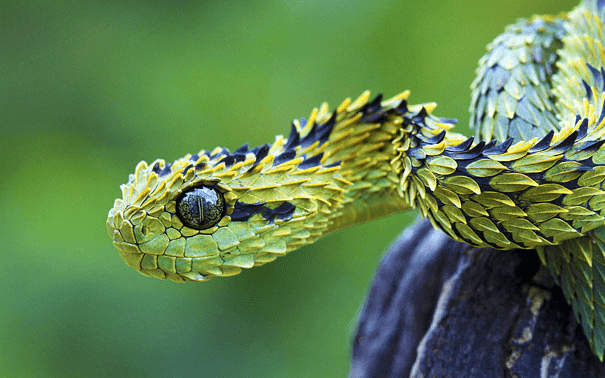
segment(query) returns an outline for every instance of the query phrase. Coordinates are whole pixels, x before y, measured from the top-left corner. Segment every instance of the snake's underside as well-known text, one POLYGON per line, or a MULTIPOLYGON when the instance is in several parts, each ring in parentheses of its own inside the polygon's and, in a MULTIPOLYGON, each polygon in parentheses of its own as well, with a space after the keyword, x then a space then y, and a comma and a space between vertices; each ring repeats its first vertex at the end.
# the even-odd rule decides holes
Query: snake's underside
POLYGON ((477 134, 470 138, 451 132, 456 121, 431 115, 436 104, 410 105, 407 91, 385 101, 380 94, 371 100, 367 91, 354 101, 347 99, 331 112, 325 103, 307 118, 293 121, 289 137, 276 136, 274 143, 249 149, 247 143, 232 153, 223 148, 188 155, 169 164, 159 159, 150 164, 140 161, 108 215, 107 228, 125 262, 144 274, 176 281, 203 281, 215 276, 232 276, 243 269, 265 264, 336 229, 414 208, 452 238, 474 246, 501 249, 535 249, 561 285, 597 356, 602 359, 605 346, 605 54, 602 24, 605 14, 605 1, 586 0, 570 13, 520 20, 488 46, 488 52, 480 61, 471 102, 471 125, 477 134))

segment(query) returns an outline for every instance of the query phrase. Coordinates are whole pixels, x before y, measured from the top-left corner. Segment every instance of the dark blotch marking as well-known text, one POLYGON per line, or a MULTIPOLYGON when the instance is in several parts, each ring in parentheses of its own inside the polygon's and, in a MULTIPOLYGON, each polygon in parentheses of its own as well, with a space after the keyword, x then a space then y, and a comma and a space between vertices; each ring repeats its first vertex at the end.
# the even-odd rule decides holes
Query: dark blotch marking
POLYGON ((589 101, 593 100, 592 99, 592 92, 591 88, 588 84, 584 79, 582 79, 582 83, 586 92, 586 95, 589 101))
POLYGON ((440 123, 455 124, 459 123, 458 122, 458 120, 454 118, 439 118, 440 123))
POLYGON ((396 113, 402 115, 400 114, 404 114, 408 112, 408 104, 406 100, 402 100, 397 106, 395 109, 396 113))
POLYGON ((472 144, 474 140, 474 136, 472 136, 468 138, 468 139, 461 143, 455 146, 450 146, 446 147, 446 151, 455 152, 461 152, 467 150, 472 144))
POLYGON ((432 137, 426 139, 425 142, 428 144, 437 144, 443 141, 444 137, 445 139, 446 132, 444 129, 443 131, 436 135, 432 137))
POLYGON ((370 114, 361 118, 360 122, 365 123, 380 123, 384 122, 387 118, 387 114, 385 113, 380 112, 376 113, 370 114))
POLYGON ((199 160, 199 155, 197 154, 193 154, 190 158, 189 160, 193 162, 197 162, 198 158, 199 160))
POLYGON ((372 113, 374 113, 380 110, 383 95, 381 94, 383 93, 378 93, 372 100, 364 105, 361 109, 361 110, 364 115, 372 113))
POLYGON ((188 171, 193 168, 193 165, 189 164, 191 165, 189 165, 183 170, 182 175, 184 177, 185 177, 188 171))
POLYGON ((326 142, 327 141, 336 122, 336 118, 337 116, 336 111, 333 111, 331 116, 328 121, 320 126, 318 131, 317 134, 317 140, 321 141, 320 142, 320 145, 326 142))
POLYGON ((255 155, 256 159, 256 163, 258 163, 267 156, 270 148, 270 144, 265 144, 263 145, 255 148, 251 150, 255 155))
POLYGON ((570 170, 577 172, 582 172, 593 171, 594 169, 594 167, 593 166, 581 165, 580 166, 574 167, 570 170))
POLYGON ((489 155, 496 154, 501 154, 505 153, 512 144, 514 140, 515 139, 511 137, 509 138, 503 142, 493 147, 488 150, 484 150, 482 154, 489 155))
POLYGON ((237 201, 234 206, 234 211, 230 216, 232 220, 237 221, 246 221, 256 213, 260 213, 265 206, 266 202, 263 202, 255 204, 247 204, 237 201))
POLYGON ((587 136, 588 123, 588 119, 586 118, 585 117, 577 130, 577 140, 580 140, 587 136))
POLYGON ((214 159, 221 155, 230 155, 230 151, 229 150, 225 148, 221 148, 221 151, 217 152, 217 153, 210 156, 211 159, 214 159))
POLYGON ((600 71, 588 63, 586 63, 586 65, 589 69, 595 81, 595 83, 598 87, 603 88, 604 81, 603 80, 603 76, 600 71))
POLYGON ((248 172, 254 169, 268 154, 270 148, 269 144, 266 144, 261 146, 253 148, 251 152, 255 154, 255 159, 256 157, 255 163, 246 171, 248 172))
POLYGON ((599 150, 601 146, 605 143, 605 139, 603 140, 598 140, 588 141, 581 144, 578 148, 578 152, 587 151, 594 151, 592 152, 599 150))
POLYGON ((426 155, 422 150, 422 148, 410 148, 407 153, 409 156, 414 158, 418 160, 425 160, 426 156, 424 155, 426 155))
POLYGON ((577 137, 578 133, 577 129, 576 131, 572 132, 568 137, 559 143, 551 147, 552 150, 558 150, 565 151, 569 149, 574 143, 577 137))
MULTIPOLYGON (((243 144, 232 155, 227 148, 222 148, 217 154, 212 155, 206 151, 203 151, 204 154, 212 159, 218 158, 220 156, 224 156, 216 165, 224 163, 226 167, 229 167, 236 163, 246 161, 246 154, 249 150, 248 143, 243 144)), ((198 155, 194 155, 190 160, 194 161, 198 161, 198 155)), ((200 169, 205 167, 205 165, 201 165, 199 168, 197 164, 196 168, 200 169)), ((260 147, 256 149, 257 152, 260 148, 260 147)))
POLYGON ((412 117, 413 122, 414 122, 418 124, 424 124, 424 121, 425 119, 428 115, 428 113, 424 107, 422 107, 422 108, 417 114, 412 117))
POLYGON ((605 98, 602 105, 602 110, 598 120, 597 123, 597 125, 601 123, 601 122, 605 117, 605 98))
POLYGON ((300 145, 303 149, 308 147, 312 144, 318 139, 317 136, 318 126, 315 122, 311 128, 311 129, 307 135, 303 137, 300 141, 300 145))
POLYGON ((161 177, 167 175, 171 173, 171 164, 166 164, 166 166, 158 173, 159 177, 161 177))
POLYGON ((275 209, 270 209, 266 206, 263 210, 263 216, 268 222, 273 223, 275 220, 275 218, 280 219, 286 221, 291 219, 295 210, 296 206, 289 202, 284 202, 275 209))
POLYGON ((381 111, 382 93, 378 93, 374 99, 364 105, 360 110, 362 113, 362 117, 360 122, 365 123, 379 123, 383 122, 387 119, 388 115, 388 111, 381 111))
POLYGON ((235 162, 235 159, 233 155, 229 155, 222 159, 218 164, 223 163, 228 167, 232 166, 235 162))
POLYGON ((310 158, 307 158, 302 162, 298 165, 299 170, 300 169, 305 169, 317 166, 321 164, 321 160, 323 156, 323 152, 310 158))
POLYGON ((235 153, 231 156, 233 156, 235 160, 235 162, 242 162, 246 160, 246 154, 244 153, 235 153))
POLYGON ((287 150, 281 154, 276 157, 273 164, 275 166, 282 164, 293 159, 296 155, 296 151, 294 150, 287 150))
POLYGON ((477 145, 465 151, 443 153, 456 160, 465 160, 474 159, 478 157, 483 154, 485 143, 484 141, 480 141, 477 145))
POLYGON ((319 146, 327 141, 336 122, 336 111, 334 111, 329 119, 325 122, 321 124, 314 123, 310 130, 308 134, 301 139, 293 125, 292 129, 291 134, 286 145, 286 149, 290 149, 295 147, 295 143, 299 138, 298 143, 303 149, 308 147, 317 141, 319 141, 319 146), (292 133, 297 133, 293 137, 292 133))
POLYGON ((497 143, 497 140, 492 140, 490 141, 486 144, 484 148, 487 149, 493 148, 497 143))
POLYGON ((530 153, 537 152, 545 150, 550 146, 552 139, 554 135, 554 132, 555 131, 551 130, 538 142, 532 147, 531 147, 529 151, 530 153))
POLYGON ((335 162, 324 166, 324 168, 329 168, 333 167, 338 166, 342 163, 341 162, 340 160, 335 162))
POLYGON ((249 145, 250 144, 246 143, 244 144, 234 151, 234 154, 239 154, 244 153, 244 154, 249 151, 249 145))
POLYGON ((254 215, 257 214, 261 214, 266 221, 273 223, 276 219, 287 220, 291 219, 295 210, 296 206, 289 202, 284 202, 274 209, 269 208, 265 202, 254 204, 246 204, 238 201, 235 204, 233 213, 231 215, 231 219, 235 221, 246 221, 254 215))
POLYGON ((300 137, 294 123, 292 123, 291 127, 291 131, 287 141, 284 147, 285 151, 295 148, 300 142, 300 137))

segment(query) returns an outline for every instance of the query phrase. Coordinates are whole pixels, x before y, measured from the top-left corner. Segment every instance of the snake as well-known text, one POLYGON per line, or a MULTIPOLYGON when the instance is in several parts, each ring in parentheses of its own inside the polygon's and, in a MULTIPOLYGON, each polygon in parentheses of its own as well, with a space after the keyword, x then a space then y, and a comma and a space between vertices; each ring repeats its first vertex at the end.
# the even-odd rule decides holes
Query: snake
POLYGON ((603 28, 605 0, 585 0, 569 12, 554 16, 536 16, 519 20, 487 46, 487 52, 480 60, 472 88, 470 124, 476 135, 467 137, 452 131, 457 120, 434 115, 435 103, 410 104, 408 90, 387 99, 364 92, 354 100, 348 98, 331 111, 326 102, 313 109, 308 118, 294 119, 288 136, 277 135, 273 142, 253 148, 246 143, 233 152, 221 147, 187 155, 171 163, 161 159, 138 163, 108 214, 106 226, 114 245, 126 263, 144 275, 181 282, 232 276, 246 269, 264 265, 333 231, 413 208, 453 239, 475 247, 503 250, 522 249, 534 250, 562 289, 596 356, 602 360, 605 348, 605 54, 603 28))

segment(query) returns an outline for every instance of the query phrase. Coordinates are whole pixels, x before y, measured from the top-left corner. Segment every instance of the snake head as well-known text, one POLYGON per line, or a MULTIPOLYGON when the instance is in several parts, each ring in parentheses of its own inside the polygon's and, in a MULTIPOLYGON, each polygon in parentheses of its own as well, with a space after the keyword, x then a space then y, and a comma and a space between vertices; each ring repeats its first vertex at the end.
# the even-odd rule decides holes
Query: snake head
MULTIPOLYGON (((127 264, 146 275, 182 282, 186 279, 201 281, 212 275, 235 274, 238 268, 234 266, 224 270, 218 268, 224 261, 220 255, 222 248, 228 251, 231 244, 237 244, 232 236, 224 227, 230 223, 229 215, 233 213, 237 198, 228 185, 221 183, 221 179, 210 174, 196 176, 196 171, 208 170, 209 155, 188 155, 168 165, 164 160, 157 160, 150 165, 143 161, 136 166, 135 173, 130 175, 128 183, 121 186, 122 198, 118 198, 109 212, 107 222, 107 228, 115 246, 127 264), (225 230, 217 233, 220 228, 225 230)), ((214 166, 209 171, 215 171, 214 166)))
POLYGON ((239 273, 242 269, 262 265, 318 238, 330 224, 325 214, 342 207, 343 187, 351 184, 343 179, 338 180, 339 164, 326 164, 322 153, 315 154, 302 149, 298 132, 294 130, 295 136, 286 140, 278 135, 273 145, 264 145, 250 150, 246 144, 233 153, 221 148, 183 157, 171 164, 159 159, 150 164, 140 162, 126 184, 121 186, 122 198, 117 199, 108 214, 107 227, 114 244, 127 264, 146 275, 181 282, 188 280, 203 281, 215 276, 230 276, 239 273))
MULTIPOLYGON (((116 200, 107 218, 108 231, 117 249, 127 264, 146 275, 181 282, 186 280, 203 281, 215 276, 230 276, 238 273, 243 269, 270 262, 301 244, 295 240, 309 236, 309 232, 301 229, 293 236, 292 228, 284 227, 283 223, 308 218, 317 212, 312 203, 304 205, 282 191, 262 185, 263 169, 273 170, 273 155, 269 153, 269 145, 249 151, 246 147, 233 154, 224 149, 186 156, 170 165, 159 159, 151 164, 140 162, 126 184, 121 186, 122 198, 116 200)), ((291 164, 280 164, 282 173, 293 168, 291 164)))

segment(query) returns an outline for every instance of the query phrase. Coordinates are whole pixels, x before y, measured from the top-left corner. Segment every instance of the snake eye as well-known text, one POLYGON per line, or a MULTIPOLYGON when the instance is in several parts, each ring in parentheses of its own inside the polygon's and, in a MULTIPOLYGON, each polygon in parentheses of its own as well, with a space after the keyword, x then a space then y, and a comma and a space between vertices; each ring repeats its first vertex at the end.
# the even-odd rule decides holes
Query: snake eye
POLYGON ((225 211, 224 199, 222 194, 217 189, 207 186, 199 186, 191 189, 180 196, 177 200, 177 204, 176 208, 177 214, 182 223, 188 227, 199 230, 210 228, 219 222, 223 216, 225 211))

